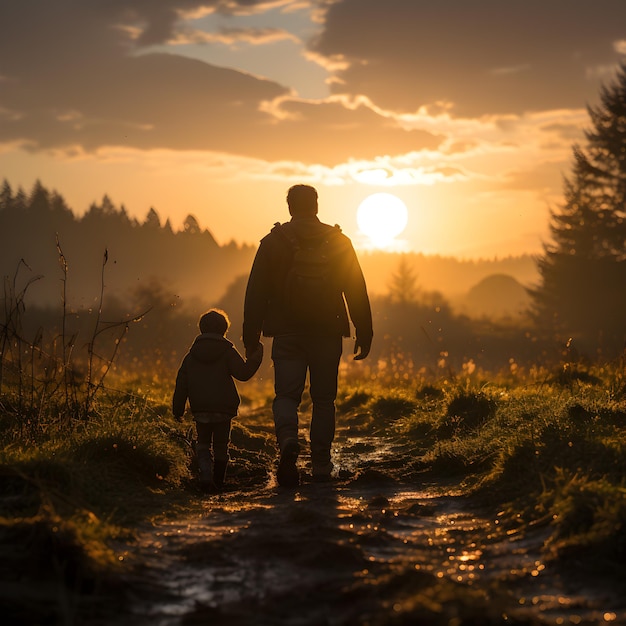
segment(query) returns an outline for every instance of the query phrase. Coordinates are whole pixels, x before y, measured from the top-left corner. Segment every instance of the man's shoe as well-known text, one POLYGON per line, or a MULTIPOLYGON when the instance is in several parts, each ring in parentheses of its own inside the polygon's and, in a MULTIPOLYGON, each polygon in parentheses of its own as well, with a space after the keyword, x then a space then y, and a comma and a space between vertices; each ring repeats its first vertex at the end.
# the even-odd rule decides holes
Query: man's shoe
POLYGON ((220 492, 220 490, 212 480, 208 481, 206 480, 200 480, 199 484, 201 492, 206 495, 212 494, 216 494, 220 492))
POLYGON ((313 482, 329 482, 333 480, 332 473, 333 467, 334 467, 332 462, 329 462, 323 465, 313 465, 312 472, 312 478, 313 482))
POLYGON ((224 488, 224 485, 228 461, 215 461, 213 467, 213 480, 216 487, 220 490, 224 488))
POLYGON ((335 479, 332 474, 312 474, 312 481, 316 483, 328 483, 334 481, 335 479))
POLYGON ((277 470, 277 481, 280 486, 292 488, 299 486, 300 482, 299 472, 297 466, 297 461, 300 448, 296 439, 290 439, 285 442, 282 450, 277 470))

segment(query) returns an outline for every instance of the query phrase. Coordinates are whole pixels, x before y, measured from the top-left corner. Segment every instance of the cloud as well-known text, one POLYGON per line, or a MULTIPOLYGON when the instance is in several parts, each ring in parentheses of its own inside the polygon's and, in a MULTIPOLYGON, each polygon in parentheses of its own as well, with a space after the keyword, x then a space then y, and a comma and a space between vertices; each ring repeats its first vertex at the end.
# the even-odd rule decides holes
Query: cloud
MULTIPOLYGON (((435 147, 441 143, 442 138, 433 133, 419 129, 405 130, 395 119, 384 116, 374 110, 364 101, 352 102, 342 99, 332 99, 325 101, 314 102, 285 99, 279 108, 284 119, 277 131, 278 136, 284 136, 287 141, 277 146, 277 150, 285 158, 305 158, 310 161, 324 163, 331 162, 340 163, 350 158, 371 159, 377 156, 401 154, 412 151, 435 147), (306 145, 300 146, 288 141, 289 137, 296 138, 306 138, 306 145), (332 155, 330 159, 325 155, 332 155)), ((269 144, 266 149, 271 156, 273 149, 269 144)))
MULTIPOLYGON (((349 158, 371 158, 379 154, 394 154, 436 145, 440 140, 428 131, 407 129, 363 103, 355 105, 344 99, 310 102, 289 100, 290 88, 232 69, 218 67, 199 60, 171 54, 158 53, 136 54, 142 43, 164 42, 176 36, 177 15, 195 10, 249 11, 256 7, 286 4, 282 2, 199 2, 194 0, 92 3, 64 0, 57 2, 28 0, 6 7, 4 2, 0 19, 0 74, 5 76, 0 104, 4 120, 0 132, 0 142, 21 142, 31 150, 65 149, 94 151, 107 145, 143 149, 207 150, 270 160, 291 160, 333 165, 349 158), (280 103, 274 109, 266 104, 274 100, 280 103), (282 116, 273 115, 282 109, 282 116)), ((230 34, 241 36, 243 31, 230 34)))
POLYGON ((539 198, 543 199, 547 206, 553 208, 560 204, 562 200, 562 195, 559 189, 555 188, 554 181, 558 180, 562 182, 566 173, 563 169, 562 163, 555 163, 545 162, 527 170, 511 171, 502 184, 493 188, 521 192, 528 192, 533 193, 539 198))
POLYGON ((178 31, 174 38, 170 39, 167 43, 174 45, 200 43, 219 43, 227 45, 235 45, 239 43, 244 43, 254 45, 263 45, 280 41, 288 41, 299 42, 299 38, 282 29, 274 28, 231 28, 229 29, 222 29, 218 32, 214 33, 209 33, 199 30, 178 31))
POLYGON ((592 3, 567 0, 472 0, 440 0, 426 3, 401 0, 339 0, 328 6, 323 31, 310 44, 311 52, 330 61, 340 59, 350 65, 336 73, 333 89, 335 93, 363 94, 385 109, 410 112, 442 102, 452 104, 453 115, 470 116, 511 113, 583 106, 597 97, 599 82, 598 69, 615 68, 625 50, 623 43, 626 38, 626 3, 621 0, 598 0, 592 3))
POLYGON ((380 185, 499 180, 517 158, 524 164, 537 161, 541 149, 551 152, 547 160, 569 157, 569 142, 579 137, 580 121, 585 114, 583 94, 596 94, 599 68, 615 67, 626 33, 617 16, 626 15, 623 0, 599 0, 592 10, 580 3, 508 0, 505 12, 501 0, 445 0, 427 5, 405 1, 344 0, 318 5, 319 33, 304 54, 327 67, 334 96, 316 100, 296 98, 288 85, 185 56, 151 52, 153 43, 175 52, 174 43, 263 43, 298 38, 285 28, 238 26, 209 33, 193 28, 189 18, 214 13, 245 15, 275 9, 291 11, 296 3, 246 0, 111 0, 107 2, 24 0, 0 5, 0 142, 30 150, 72 155, 120 150, 212 152, 277 165, 272 171, 306 171, 332 181, 358 181, 380 185))

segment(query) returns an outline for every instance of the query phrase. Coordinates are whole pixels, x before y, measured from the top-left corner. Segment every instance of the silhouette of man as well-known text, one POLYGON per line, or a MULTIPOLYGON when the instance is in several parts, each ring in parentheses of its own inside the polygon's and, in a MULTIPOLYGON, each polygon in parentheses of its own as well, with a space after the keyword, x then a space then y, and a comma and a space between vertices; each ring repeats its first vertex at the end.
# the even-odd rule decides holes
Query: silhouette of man
POLYGON ((246 353, 252 354, 257 348, 261 335, 273 337, 272 354, 274 369, 275 394, 273 409, 276 437, 280 455, 277 472, 279 486, 296 487, 300 480, 297 464, 300 447, 298 440, 298 409, 304 389, 308 371, 312 409, 310 432, 310 447, 313 479, 317 481, 330 480, 332 471, 331 448, 335 433, 335 404, 339 363, 342 352, 342 338, 350 336, 350 318, 355 326, 354 360, 364 359, 369 353, 373 335, 371 310, 364 277, 350 239, 341 233, 340 229, 321 222, 318 218, 318 197, 316 189, 307 185, 296 185, 288 189, 287 200, 291 220, 284 224, 276 223, 272 231, 261 240, 247 284, 244 309, 243 338, 246 353))

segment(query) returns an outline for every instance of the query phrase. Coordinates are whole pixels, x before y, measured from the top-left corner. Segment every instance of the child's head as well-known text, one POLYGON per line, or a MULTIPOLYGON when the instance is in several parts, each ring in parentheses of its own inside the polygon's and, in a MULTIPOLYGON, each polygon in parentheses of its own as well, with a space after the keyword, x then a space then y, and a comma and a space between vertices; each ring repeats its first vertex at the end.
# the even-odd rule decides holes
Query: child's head
POLYGON ((217 309, 211 309, 202 315, 199 320, 199 328, 201 333, 216 333, 224 336, 230 326, 230 321, 227 315, 224 311, 217 309))

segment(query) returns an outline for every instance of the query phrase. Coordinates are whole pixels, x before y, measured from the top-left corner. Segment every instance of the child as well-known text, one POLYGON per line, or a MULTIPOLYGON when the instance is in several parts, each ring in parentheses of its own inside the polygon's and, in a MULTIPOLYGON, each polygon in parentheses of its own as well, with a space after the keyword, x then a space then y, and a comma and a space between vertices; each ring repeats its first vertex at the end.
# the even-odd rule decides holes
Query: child
POLYGON ((260 342, 257 348, 246 361, 225 336, 231 322, 222 310, 211 309, 200 317, 199 328, 201 334, 197 336, 178 370, 172 404, 174 417, 181 422, 187 399, 196 424, 197 434, 197 456, 200 474, 200 485, 204 492, 215 492, 223 487, 229 455, 228 450, 232 418, 237 415, 240 398, 233 378, 243 381, 249 380, 259 368, 263 357, 263 346, 260 342))

